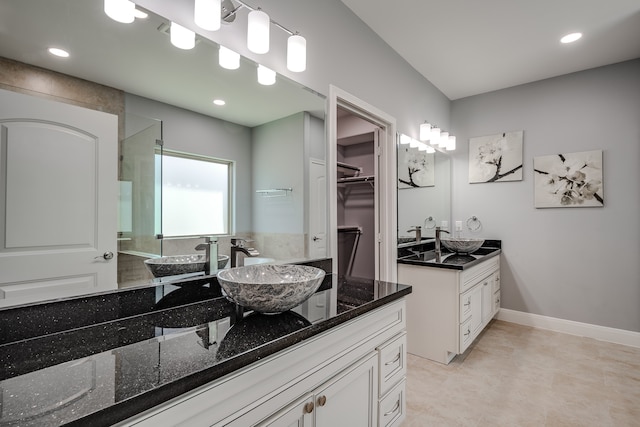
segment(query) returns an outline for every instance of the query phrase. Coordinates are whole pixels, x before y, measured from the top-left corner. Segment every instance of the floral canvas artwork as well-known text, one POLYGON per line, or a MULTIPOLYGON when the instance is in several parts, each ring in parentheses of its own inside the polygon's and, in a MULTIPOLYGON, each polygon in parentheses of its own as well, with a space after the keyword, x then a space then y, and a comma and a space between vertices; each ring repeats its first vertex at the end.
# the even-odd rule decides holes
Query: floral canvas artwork
POLYGON ((535 208, 561 207, 600 207, 604 206, 602 159, 602 150, 543 156, 534 158, 535 192, 535 208))
POLYGON ((407 145, 400 145, 398 149, 398 188, 413 188, 435 186, 435 153, 428 153, 425 151, 421 151, 416 148, 412 148, 407 145))
POLYGON ((470 138, 469 143, 469 183, 476 183, 499 182, 508 181, 517 181, 522 180, 523 156, 523 131, 517 131, 487 136, 470 138))

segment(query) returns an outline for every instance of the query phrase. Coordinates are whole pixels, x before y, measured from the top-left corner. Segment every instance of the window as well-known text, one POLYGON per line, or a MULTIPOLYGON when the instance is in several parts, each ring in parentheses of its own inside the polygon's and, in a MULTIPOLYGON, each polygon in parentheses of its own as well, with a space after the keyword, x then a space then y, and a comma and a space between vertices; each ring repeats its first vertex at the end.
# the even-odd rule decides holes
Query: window
POLYGON ((232 162, 202 156, 180 153, 163 149, 162 160, 162 233, 164 237, 216 235, 228 235, 230 228, 230 221, 232 162))

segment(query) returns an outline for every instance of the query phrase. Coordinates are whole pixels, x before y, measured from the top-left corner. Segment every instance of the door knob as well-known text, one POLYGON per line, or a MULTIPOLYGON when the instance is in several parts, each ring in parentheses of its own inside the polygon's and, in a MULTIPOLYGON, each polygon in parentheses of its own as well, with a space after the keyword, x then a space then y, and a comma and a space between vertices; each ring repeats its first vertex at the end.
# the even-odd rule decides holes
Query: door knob
POLYGON ((102 256, 98 256, 93 259, 101 259, 101 258, 106 260, 110 260, 114 258, 114 256, 113 252, 109 251, 106 251, 102 256))

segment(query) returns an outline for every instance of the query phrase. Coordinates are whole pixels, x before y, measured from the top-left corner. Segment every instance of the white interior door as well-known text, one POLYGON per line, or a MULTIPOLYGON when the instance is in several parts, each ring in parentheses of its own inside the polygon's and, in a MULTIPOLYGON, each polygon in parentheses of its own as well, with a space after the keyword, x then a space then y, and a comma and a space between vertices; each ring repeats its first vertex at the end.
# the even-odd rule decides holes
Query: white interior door
POLYGON ((327 241, 326 237, 327 217, 327 209, 326 190, 327 186, 326 175, 326 165, 324 161, 312 159, 310 162, 309 175, 310 173, 309 212, 309 229, 308 238, 309 258, 325 258, 327 255, 327 241))
POLYGON ((0 90, 0 307, 117 288, 116 252, 117 192, 117 116, 23 94, 0 90))

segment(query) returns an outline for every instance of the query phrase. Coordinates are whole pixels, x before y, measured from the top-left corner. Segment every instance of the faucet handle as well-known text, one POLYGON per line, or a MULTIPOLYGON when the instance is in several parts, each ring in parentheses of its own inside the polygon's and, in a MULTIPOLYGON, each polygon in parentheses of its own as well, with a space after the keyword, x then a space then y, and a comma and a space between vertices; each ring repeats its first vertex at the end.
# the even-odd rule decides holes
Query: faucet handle
POLYGON ((218 237, 214 236, 201 236, 199 237, 205 239, 205 243, 209 243, 207 244, 213 243, 217 243, 218 239, 218 237))
POLYGON ((236 237, 232 237, 231 240, 231 244, 234 245, 238 245, 239 247, 243 247, 244 244, 247 243, 253 242, 253 240, 249 239, 242 238, 236 237))

